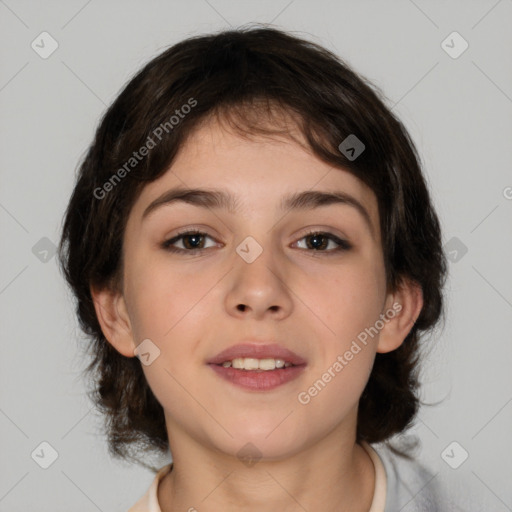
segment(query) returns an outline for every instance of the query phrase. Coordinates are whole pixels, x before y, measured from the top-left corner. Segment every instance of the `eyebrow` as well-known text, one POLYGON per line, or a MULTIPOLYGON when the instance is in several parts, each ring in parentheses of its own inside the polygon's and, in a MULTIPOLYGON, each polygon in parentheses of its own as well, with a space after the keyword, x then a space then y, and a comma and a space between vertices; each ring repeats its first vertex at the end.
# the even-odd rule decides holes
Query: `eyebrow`
MULTIPOLYGON (((184 188, 180 187, 168 190, 151 202, 145 209, 142 215, 142 221, 158 208, 175 203, 181 202, 208 209, 224 209, 232 213, 237 213, 240 207, 236 198, 226 191, 212 189, 184 188)), ((314 191, 310 190, 291 194, 282 198, 280 205, 280 210, 308 210, 333 204, 343 204, 353 207, 362 216, 373 235, 374 231, 370 216, 367 210, 356 198, 342 191, 314 191)))

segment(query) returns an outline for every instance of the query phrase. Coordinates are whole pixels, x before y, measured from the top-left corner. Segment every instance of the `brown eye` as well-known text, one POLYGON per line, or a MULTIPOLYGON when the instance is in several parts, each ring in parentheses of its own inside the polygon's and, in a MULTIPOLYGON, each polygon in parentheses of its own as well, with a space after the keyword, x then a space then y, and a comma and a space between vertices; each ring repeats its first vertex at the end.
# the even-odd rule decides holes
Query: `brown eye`
POLYGON ((205 233, 197 231, 190 231, 182 233, 175 237, 164 242, 161 246, 165 249, 172 252, 187 252, 191 253, 205 249, 205 240, 207 239, 214 240, 210 236, 205 233), (183 246, 179 247, 175 244, 180 244, 183 246))
POLYGON ((203 248, 204 244, 204 236, 198 233, 194 233, 196 234, 191 234, 182 236, 183 244, 184 245, 186 249, 192 249, 203 248))
POLYGON ((306 247, 303 249, 308 249, 312 251, 330 253, 338 251, 349 250, 352 246, 345 240, 343 240, 330 233, 322 232, 311 232, 302 237, 300 240, 306 240, 306 247))
POLYGON ((321 234, 314 234, 306 237, 304 237, 308 240, 307 244, 308 248, 318 250, 327 248, 329 241, 329 240, 325 235, 321 234))

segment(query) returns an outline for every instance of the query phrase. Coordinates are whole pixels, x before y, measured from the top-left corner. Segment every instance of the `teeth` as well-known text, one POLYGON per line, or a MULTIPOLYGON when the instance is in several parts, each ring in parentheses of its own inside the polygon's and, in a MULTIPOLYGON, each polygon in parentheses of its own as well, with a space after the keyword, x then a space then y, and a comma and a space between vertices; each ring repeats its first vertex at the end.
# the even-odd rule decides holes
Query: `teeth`
POLYGON ((292 364, 283 360, 279 359, 267 358, 263 359, 249 358, 236 358, 231 361, 227 361, 221 364, 224 367, 232 367, 236 369, 253 370, 265 370, 263 371, 278 369, 285 367, 293 366, 292 364))

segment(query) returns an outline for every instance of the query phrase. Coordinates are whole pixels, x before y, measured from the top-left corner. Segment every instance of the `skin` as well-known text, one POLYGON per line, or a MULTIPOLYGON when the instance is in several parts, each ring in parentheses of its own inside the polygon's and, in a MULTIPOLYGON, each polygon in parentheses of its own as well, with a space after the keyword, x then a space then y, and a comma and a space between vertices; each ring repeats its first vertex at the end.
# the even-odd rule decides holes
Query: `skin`
MULTIPOLYGON (((423 307, 421 289, 406 281, 397 291, 387 292, 376 195, 364 183, 346 171, 329 166, 289 137, 241 137, 212 120, 195 131, 164 176, 146 186, 131 210, 124 237, 123 290, 91 289, 105 338, 123 355, 133 358, 135 347, 148 337, 161 352, 151 365, 142 367, 152 391, 163 406, 174 467, 159 485, 158 496, 162 512, 183 510, 214 511, 317 510, 320 502, 324 511, 368 511, 372 502, 375 473, 370 457, 355 441, 358 402, 368 379, 376 352, 388 352, 400 346, 423 307), (246 391, 218 377, 206 363, 207 359, 246 338, 280 343, 308 361, 300 378, 267 392, 246 391), (143 210, 164 191, 181 186, 227 190, 237 197, 239 210, 210 209, 184 203, 161 206, 142 221, 143 210), (373 324, 397 302, 402 309, 306 406, 298 402, 298 393, 308 390, 365 329, 373 324), (277 207, 283 195, 308 190, 343 191, 358 200, 369 213, 372 230, 355 207, 335 203, 310 210, 282 211, 277 207), (191 227, 207 233, 203 251, 195 254, 173 254, 161 246, 180 229, 191 227), (325 238, 319 242, 330 245, 320 250, 311 249, 311 237, 304 238, 309 229, 330 232, 354 246, 346 251, 332 251, 338 244, 325 238), (234 249, 249 235, 264 249, 253 263, 245 262, 234 249), (249 442, 261 453, 261 459, 251 467, 242 463, 236 453, 249 442)), ((183 238, 174 245, 183 249, 183 238)))

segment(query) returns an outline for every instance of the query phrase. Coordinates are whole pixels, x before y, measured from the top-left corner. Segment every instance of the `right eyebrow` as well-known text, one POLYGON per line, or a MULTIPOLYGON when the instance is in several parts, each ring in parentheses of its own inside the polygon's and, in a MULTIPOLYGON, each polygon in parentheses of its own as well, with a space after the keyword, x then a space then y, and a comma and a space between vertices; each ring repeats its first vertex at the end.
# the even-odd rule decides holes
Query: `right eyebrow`
POLYGON ((178 202, 183 202, 197 206, 210 209, 217 209, 222 208, 234 213, 238 210, 238 203, 232 195, 226 192, 219 190, 210 190, 191 188, 180 188, 182 187, 168 190, 151 202, 145 209, 142 215, 142 221, 153 211, 162 206, 178 202))

